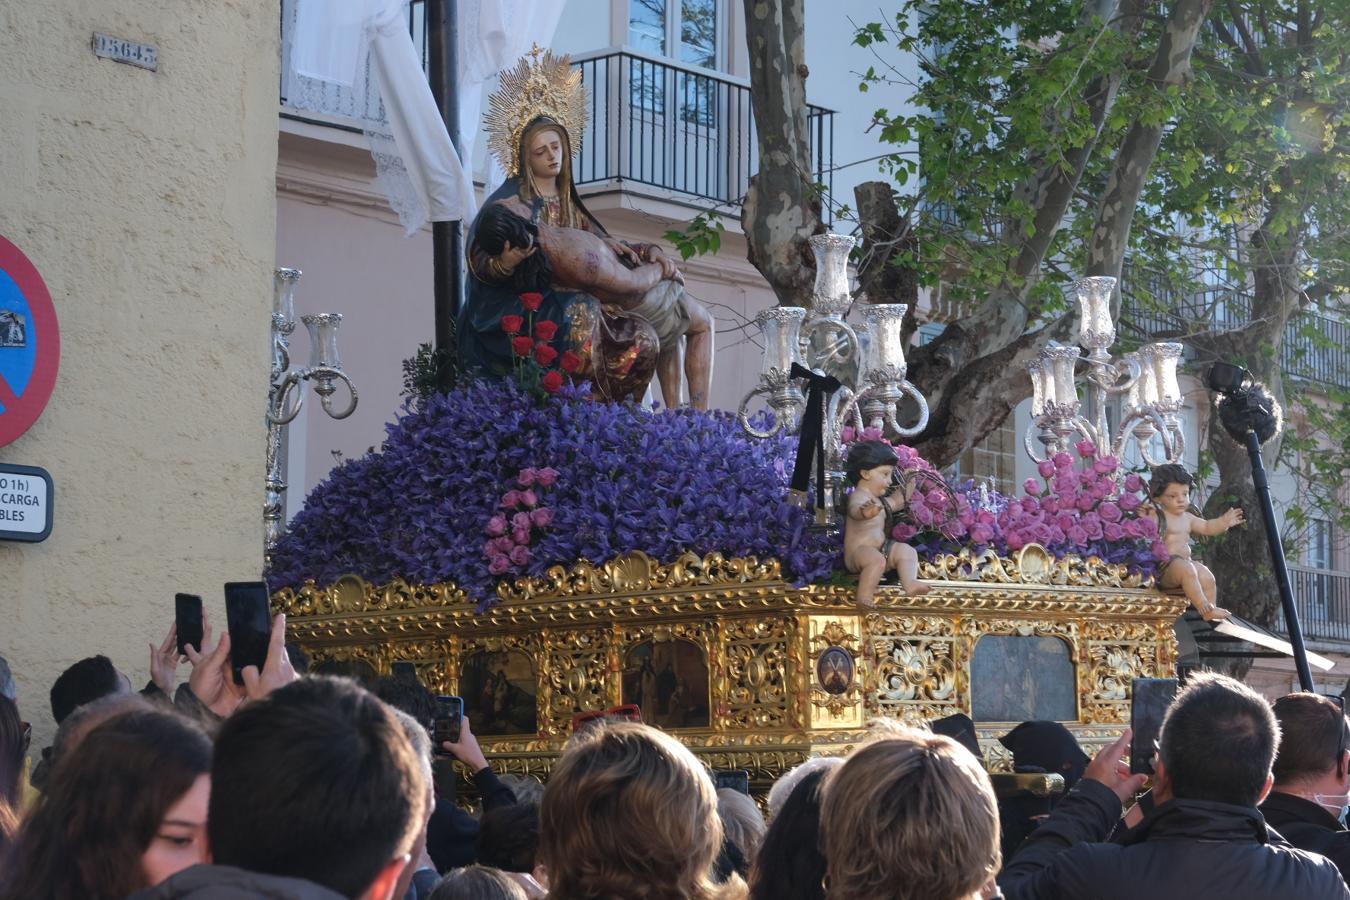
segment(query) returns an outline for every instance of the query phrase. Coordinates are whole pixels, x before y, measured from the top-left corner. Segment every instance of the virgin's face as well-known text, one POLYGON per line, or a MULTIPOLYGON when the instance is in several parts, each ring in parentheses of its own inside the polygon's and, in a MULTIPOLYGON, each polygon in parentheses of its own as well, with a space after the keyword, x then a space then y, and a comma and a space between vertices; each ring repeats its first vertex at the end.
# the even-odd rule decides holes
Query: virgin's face
POLYGON ((555 179, 561 171, 563 158, 563 142, 558 130, 546 129, 537 133, 530 139, 527 149, 527 162, 531 172, 536 179, 555 179))
POLYGON ((194 865, 209 861, 206 826, 210 787, 210 777, 204 774, 197 778, 191 787, 174 805, 170 807, 142 857, 142 866, 145 872, 148 886, 155 886, 175 874, 194 865))

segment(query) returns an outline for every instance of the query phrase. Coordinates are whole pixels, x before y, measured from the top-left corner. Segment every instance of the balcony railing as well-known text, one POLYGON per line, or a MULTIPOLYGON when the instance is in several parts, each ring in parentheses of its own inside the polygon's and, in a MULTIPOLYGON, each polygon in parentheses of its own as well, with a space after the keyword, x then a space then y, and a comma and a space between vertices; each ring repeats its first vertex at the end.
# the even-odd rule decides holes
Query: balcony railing
MULTIPOLYGON (((1123 299, 1122 322, 1126 333, 1144 340, 1178 338, 1213 329, 1225 331, 1242 327, 1250 321, 1252 298, 1248 292, 1229 288, 1207 288, 1188 294, 1179 293, 1159 274, 1126 264, 1121 285, 1123 299), (1153 300, 1145 305, 1143 295, 1149 295, 1153 300)), ((1350 386, 1350 324, 1321 314, 1305 312, 1288 322, 1281 348, 1281 360, 1284 371, 1290 377, 1324 385, 1350 386)))
MULTIPOLYGON (((577 185, 630 182, 725 206, 740 206, 759 161, 749 84, 725 75, 626 50, 580 55, 574 59, 590 92, 589 122, 582 137, 582 148, 573 170, 577 185)), ((831 191, 833 176, 833 110, 808 105, 811 179, 831 191)), ((331 116, 379 119, 379 99, 373 89, 360 97, 331 86, 323 88, 322 106, 331 116)), ((409 29, 426 67, 427 53, 425 2, 414 0, 409 9, 409 29)), ((283 58, 280 100, 284 107, 294 91, 288 77, 289 33, 283 33, 283 58)), ((292 26, 291 8, 295 0, 282 0, 283 32, 292 26)), ((830 221, 827 203, 822 214, 830 221)))
MULTIPOLYGON (((1289 570, 1297 612, 1304 636, 1309 639, 1350 642, 1350 573, 1302 566, 1290 565, 1289 570)), ((1283 634, 1288 632, 1282 610, 1278 613, 1274 629, 1283 634)))

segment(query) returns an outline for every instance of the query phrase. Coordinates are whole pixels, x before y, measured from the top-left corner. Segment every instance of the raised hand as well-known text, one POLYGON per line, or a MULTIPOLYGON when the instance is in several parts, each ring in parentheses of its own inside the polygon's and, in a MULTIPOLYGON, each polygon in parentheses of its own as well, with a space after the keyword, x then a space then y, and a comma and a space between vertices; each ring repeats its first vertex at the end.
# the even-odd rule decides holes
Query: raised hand
POLYGON ((164 641, 157 647, 150 643, 150 672, 153 683, 168 696, 172 697, 176 682, 176 672, 181 660, 177 648, 176 623, 171 626, 164 641))
MULTIPOLYGON (((193 667, 188 686, 199 702, 218 716, 227 717, 237 708, 244 696, 243 691, 233 681, 230 659, 230 642, 228 633, 224 633, 210 651, 204 653, 190 646, 184 648, 193 667)), ((209 626, 204 626, 203 647, 209 646, 209 626)))
POLYGON ((285 648, 286 636, 286 618, 284 613, 279 613, 273 620, 266 659, 261 672, 253 665, 244 667, 241 672, 243 678, 246 695, 253 700, 261 699, 276 689, 297 680, 298 676, 293 668, 285 648))
POLYGON ((1127 727, 1120 738, 1100 751, 1084 771, 1084 778, 1098 781, 1113 791, 1123 804, 1141 789, 1148 779, 1145 774, 1131 774, 1123 758, 1132 738, 1132 731, 1127 727))

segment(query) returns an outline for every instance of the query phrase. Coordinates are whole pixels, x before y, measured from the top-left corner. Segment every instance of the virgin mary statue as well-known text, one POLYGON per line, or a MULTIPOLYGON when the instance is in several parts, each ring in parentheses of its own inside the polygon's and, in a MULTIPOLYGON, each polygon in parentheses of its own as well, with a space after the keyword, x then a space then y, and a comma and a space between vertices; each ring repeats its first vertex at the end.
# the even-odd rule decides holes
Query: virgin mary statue
POLYGON ((488 377, 510 374, 513 364, 511 339, 502 325, 503 316, 534 316, 534 323, 552 322, 568 358, 573 379, 591 382, 597 400, 641 399, 654 373, 658 354, 658 334, 648 320, 630 313, 653 281, 674 270, 650 245, 625 244, 612 238, 584 206, 572 180, 572 160, 586 121, 586 93, 570 63, 536 47, 532 56, 501 76, 501 89, 491 97, 487 119, 491 147, 509 178, 490 196, 470 228, 468 239, 469 271, 465 302, 458 321, 460 358, 469 372, 488 377), (521 296, 539 304, 536 310, 528 309, 521 296))

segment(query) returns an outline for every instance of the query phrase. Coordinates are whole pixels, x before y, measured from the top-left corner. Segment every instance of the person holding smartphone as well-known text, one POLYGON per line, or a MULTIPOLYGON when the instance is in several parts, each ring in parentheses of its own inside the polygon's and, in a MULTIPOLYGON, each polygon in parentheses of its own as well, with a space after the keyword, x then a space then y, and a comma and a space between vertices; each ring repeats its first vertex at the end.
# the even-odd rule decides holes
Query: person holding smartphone
MULTIPOLYGON (((479 820, 459 809, 452 794, 446 796, 439 792, 427 831, 427 850, 440 873, 467 865, 475 861, 480 827, 479 820)), ((511 805, 517 802, 515 794, 500 781, 487 760, 472 731, 469 716, 463 715, 460 721, 459 741, 443 741, 436 746, 438 750, 449 754, 467 768, 482 799, 483 811, 511 805)))

